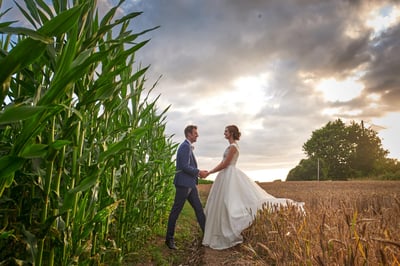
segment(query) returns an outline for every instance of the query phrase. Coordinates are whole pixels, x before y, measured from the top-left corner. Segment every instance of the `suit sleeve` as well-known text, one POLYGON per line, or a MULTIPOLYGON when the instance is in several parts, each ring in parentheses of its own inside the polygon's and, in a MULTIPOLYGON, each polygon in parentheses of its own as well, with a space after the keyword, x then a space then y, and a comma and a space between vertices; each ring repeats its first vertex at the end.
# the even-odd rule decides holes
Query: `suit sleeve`
POLYGON ((180 145, 180 146, 177 153, 177 159, 176 157, 177 163, 177 169, 178 171, 182 171, 192 176, 193 176, 197 177, 199 173, 199 169, 198 168, 194 166, 194 162, 191 161, 191 153, 192 153, 190 145, 184 144, 182 145, 180 145))

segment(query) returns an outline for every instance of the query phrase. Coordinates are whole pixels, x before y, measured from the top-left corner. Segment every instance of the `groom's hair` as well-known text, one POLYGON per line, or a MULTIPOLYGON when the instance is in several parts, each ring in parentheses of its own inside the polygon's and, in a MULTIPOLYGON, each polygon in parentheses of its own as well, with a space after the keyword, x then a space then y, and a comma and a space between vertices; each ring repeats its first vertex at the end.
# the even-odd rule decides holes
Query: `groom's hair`
POLYGON ((191 133, 192 133, 193 130, 198 128, 197 127, 196 125, 190 125, 186 126, 186 127, 184 131, 185 137, 189 136, 187 135, 191 133))

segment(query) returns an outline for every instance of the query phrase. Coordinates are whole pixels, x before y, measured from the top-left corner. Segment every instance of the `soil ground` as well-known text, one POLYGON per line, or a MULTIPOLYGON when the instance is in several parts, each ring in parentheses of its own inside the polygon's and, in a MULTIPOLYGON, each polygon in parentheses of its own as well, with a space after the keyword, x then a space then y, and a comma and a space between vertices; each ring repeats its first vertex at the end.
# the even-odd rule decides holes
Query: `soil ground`
MULTIPOLYGON (((224 250, 214 250, 210 248, 202 246, 200 247, 201 251, 201 257, 198 261, 200 266, 201 265, 213 266, 220 265, 256 265, 254 261, 249 261, 249 259, 244 256, 243 251, 241 245, 240 245, 224 250)), ((206 199, 209 191, 211 187, 211 184, 201 184, 198 186, 200 197, 206 199)))

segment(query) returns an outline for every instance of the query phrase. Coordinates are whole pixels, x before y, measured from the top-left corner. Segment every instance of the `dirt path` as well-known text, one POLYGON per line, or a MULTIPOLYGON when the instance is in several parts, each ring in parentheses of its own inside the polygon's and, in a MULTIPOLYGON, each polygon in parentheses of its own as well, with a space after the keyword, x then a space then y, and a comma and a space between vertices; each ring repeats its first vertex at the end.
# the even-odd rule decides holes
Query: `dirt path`
MULTIPOLYGON (((185 263, 179 265, 185 266, 187 265, 194 266, 192 265, 204 266, 235 265, 256 265, 245 259, 245 253, 242 246, 240 245, 228 249, 222 250, 214 250, 210 248, 204 246, 200 244, 201 239, 197 237, 194 241, 187 246, 183 248, 185 254, 181 254, 186 257, 185 263)), ((172 251, 167 250, 168 253, 172 251)))
POLYGON ((241 250, 240 246, 237 247, 234 247, 229 249, 223 250, 214 250, 210 248, 204 247, 203 246, 204 250, 202 260, 202 264, 200 265, 208 265, 212 266, 221 265, 255 265, 250 261, 243 257, 243 253, 239 250, 241 250))
MULTIPOLYGON (((198 265, 207 265, 211 266, 226 265, 255 265, 247 260, 243 258, 243 251, 241 245, 236 246, 229 249, 223 250, 214 250, 210 248, 202 246, 200 243, 195 243, 201 251, 196 254, 199 258, 194 259, 198 265)), ((198 186, 199 192, 201 198, 206 199, 211 186, 211 184, 203 184, 198 186)))

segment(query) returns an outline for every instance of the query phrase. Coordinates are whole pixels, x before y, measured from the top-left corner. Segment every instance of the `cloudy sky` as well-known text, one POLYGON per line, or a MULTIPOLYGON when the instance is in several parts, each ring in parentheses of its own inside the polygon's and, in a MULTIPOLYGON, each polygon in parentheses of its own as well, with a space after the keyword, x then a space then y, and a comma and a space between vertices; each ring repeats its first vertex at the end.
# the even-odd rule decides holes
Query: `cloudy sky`
MULTIPOLYGON (((149 88, 162 76, 152 94, 161 96, 158 102, 160 110, 171 106, 167 114, 167 134, 174 134, 177 142, 183 141, 183 128, 188 124, 198 124, 200 136, 196 144, 196 155, 201 168, 210 169, 220 161, 227 143, 223 135, 225 125, 237 124, 242 133, 238 166, 254 179, 259 181, 284 180, 289 170, 295 167, 305 156, 301 146, 311 137, 313 131, 338 118, 359 123, 363 120, 366 124, 379 132, 384 148, 390 151, 389 157, 400 159, 400 146, 398 140, 400 129, 400 7, 399 1, 373 0, 332 1, 318 0, 126 0, 120 12, 142 11, 144 13, 133 20, 132 27, 137 31, 157 26, 161 27, 143 37, 152 39, 136 56, 143 65, 151 65, 146 79, 149 88)), ((98 0, 100 9, 117 4, 118 0, 98 0)))

